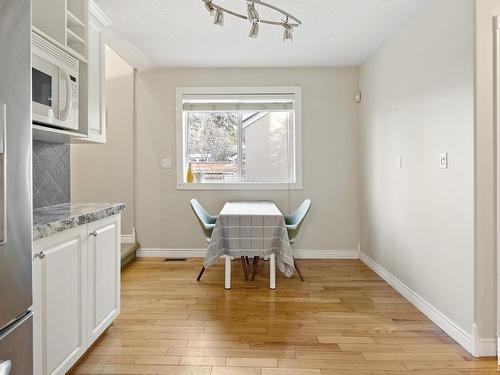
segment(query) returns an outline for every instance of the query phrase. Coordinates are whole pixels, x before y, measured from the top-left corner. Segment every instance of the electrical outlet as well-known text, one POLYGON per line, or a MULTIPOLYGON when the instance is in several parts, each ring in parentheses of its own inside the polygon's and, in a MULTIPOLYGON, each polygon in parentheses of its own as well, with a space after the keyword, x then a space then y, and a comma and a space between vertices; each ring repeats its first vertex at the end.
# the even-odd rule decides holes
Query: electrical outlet
POLYGON ((161 160, 161 169, 171 169, 172 167, 172 159, 166 158, 161 160))
POLYGON ((440 156, 440 168, 443 169, 448 169, 448 153, 441 153, 440 156))
POLYGON ((355 103, 361 103, 362 99, 362 95, 360 91, 358 91, 354 93, 354 99, 355 103))

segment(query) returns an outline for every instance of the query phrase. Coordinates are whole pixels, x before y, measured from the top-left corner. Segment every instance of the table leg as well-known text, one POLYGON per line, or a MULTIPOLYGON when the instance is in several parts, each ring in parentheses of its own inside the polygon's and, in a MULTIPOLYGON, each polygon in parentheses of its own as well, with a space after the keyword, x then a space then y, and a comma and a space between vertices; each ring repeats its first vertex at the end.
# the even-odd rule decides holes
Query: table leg
POLYGON ((274 253, 270 255, 270 289, 274 290, 275 288, 276 290, 276 256, 274 253))
POLYGON ((251 281, 254 281, 255 279, 256 273, 257 271, 260 258, 259 256, 255 256, 253 262, 252 274, 251 281))
POLYGON ((231 256, 227 255, 225 257, 225 289, 231 289, 231 256))
POLYGON ((247 257, 242 256, 241 259, 243 269, 245 278, 245 281, 248 281, 248 272, 246 260, 245 258, 247 257))

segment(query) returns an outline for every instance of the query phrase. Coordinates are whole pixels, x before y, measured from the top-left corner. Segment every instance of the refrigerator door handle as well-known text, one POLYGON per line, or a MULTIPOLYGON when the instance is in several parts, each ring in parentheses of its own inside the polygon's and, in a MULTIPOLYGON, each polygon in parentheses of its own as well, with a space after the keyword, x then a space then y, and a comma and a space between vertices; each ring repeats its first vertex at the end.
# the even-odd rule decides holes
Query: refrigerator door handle
MULTIPOLYGON (((6 193, 7 179, 6 168, 7 170, 6 139, 6 127, 7 123, 6 112, 7 111, 6 104, 0 103, 0 246, 6 245, 7 241, 7 227, 6 229, 7 220, 6 193)), ((0 375, 4 375, 1 372, 0 375)))
POLYGON ((10 360, 5 360, 7 361, 1 361, 0 364, 0 375, 8 375, 10 374, 11 366, 12 364, 10 360))
POLYGON ((5 140, 6 120, 6 104, 2 103, 0 103, 0 154, 4 154, 5 152, 5 140))

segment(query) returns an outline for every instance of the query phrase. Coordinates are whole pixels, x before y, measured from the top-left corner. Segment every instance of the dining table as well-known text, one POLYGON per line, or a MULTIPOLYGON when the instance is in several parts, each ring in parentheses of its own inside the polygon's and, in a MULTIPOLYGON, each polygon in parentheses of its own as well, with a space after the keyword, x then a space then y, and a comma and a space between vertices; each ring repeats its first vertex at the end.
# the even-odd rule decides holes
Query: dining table
POLYGON ((269 277, 270 289, 276 289, 276 266, 287 277, 291 277, 295 272, 293 256, 285 220, 283 215, 274 202, 266 201, 239 201, 235 202, 226 202, 217 218, 208 247, 204 262, 206 268, 216 264, 221 257, 225 257, 225 289, 231 289, 231 257, 269 257, 270 263, 270 273, 269 277))

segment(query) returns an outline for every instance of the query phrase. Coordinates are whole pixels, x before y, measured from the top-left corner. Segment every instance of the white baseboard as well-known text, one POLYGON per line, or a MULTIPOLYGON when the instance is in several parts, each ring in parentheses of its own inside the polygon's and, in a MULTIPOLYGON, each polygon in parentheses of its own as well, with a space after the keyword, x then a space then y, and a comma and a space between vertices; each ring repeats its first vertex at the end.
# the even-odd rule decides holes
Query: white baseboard
POLYGON ((500 367, 500 337, 498 337, 497 340, 497 354, 496 354, 498 358, 498 364, 500 367))
POLYGON ((132 235, 121 235, 121 243, 135 243, 134 236, 132 235))
POLYGON ((189 258, 204 257, 206 253, 207 249, 176 249, 154 248, 140 248, 135 255, 138 257, 149 257, 172 258, 189 258))
POLYGON ((478 339, 475 344, 475 351, 474 355, 477 357, 496 357, 497 355, 497 340, 493 338, 491 339, 487 339, 481 338, 483 339, 478 339))
POLYGON ((121 239, 122 243, 136 243, 137 241, 135 230, 135 227, 133 227, 132 230, 132 234, 122 234, 122 238, 121 239))
POLYGON ((478 334, 477 325, 473 323, 472 336, 473 343, 472 354, 476 357, 488 357, 497 356, 497 338, 479 338, 478 334))
POLYGON ((302 250, 296 249, 298 250, 293 250, 294 257, 298 259, 359 259, 359 250, 302 250))
MULTIPOLYGON (((174 249, 152 248, 140 248, 137 253, 137 257, 162 257, 169 258, 167 257, 179 258, 204 257, 206 253, 206 249, 174 249)), ((298 259, 359 259, 359 250, 294 250, 294 256, 298 259)))
MULTIPOLYGON (((364 263, 395 289, 404 297, 444 331, 452 338, 469 352, 474 355, 479 355, 474 352, 474 346, 473 335, 468 333, 449 318, 429 303, 419 295, 377 263, 361 251, 360 256, 361 261, 364 263)), ((475 351, 479 351, 478 347, 475 351)))
POLYGON ((122 234, 121 237, 121 243, 136 243, 136 234, 135 227, 133 227, 132 232, 132 234, 122 234))

